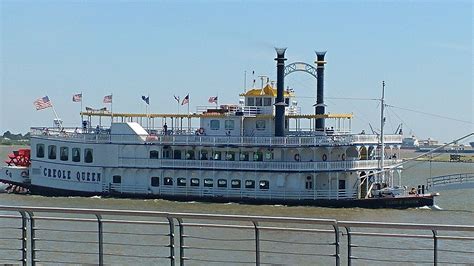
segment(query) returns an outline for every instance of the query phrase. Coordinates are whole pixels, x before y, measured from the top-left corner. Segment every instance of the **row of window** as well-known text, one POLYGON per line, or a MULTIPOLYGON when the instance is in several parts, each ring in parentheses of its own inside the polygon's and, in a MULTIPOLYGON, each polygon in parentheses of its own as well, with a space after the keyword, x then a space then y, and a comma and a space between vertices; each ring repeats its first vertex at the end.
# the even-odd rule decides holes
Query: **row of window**
MULTIPOLYGON (((241 152, 237 157, 236 152, 232 151, 223 152, 219 151, 210 152, 206 150, 201 150, 200 152, 196 152, 193 150, 184 151, 178 150, 171 151, 171 149, 163 149, 163 158, 169 159, 171 158, 176 159, 197 160, 195 159, 204 160, 217 160, 236 161, 237 159, 240 161, 250 161, 250 152, 245 151, 241 152)), ((264 157, 267 160, 274 160, 274 153, 271 151, 262 152, 258 151, 253 153, 253 161, 263 161, 264 157)), ((156 149, 149 152, 149 159, 159 159, 159 153, 156 149)))
MULTIPOLYGON (((252 98, 254 97, 248 97, 247 100, 247 106, 272 106, 272 98, 266 97, 263 98, 261 97, 252 98)), ((289 98, 285 98, 285 102, 288 106, 289 104, 289 98)))
MULTIPOLYGON (((61 146, 59 149, 59 159, 62 161, 68 161, 70 157, 72 162, 81 162, 81 148, 71 148, 71 154, 69 151, 69 147, 61 146)), ((48 159, 56 160, 58 154, 56 145, 48 145, 47 148, 48 159)), ((89 148, 85 148, 83 154, 85 163, 93 163, 93 149, 89 148)), ((36 158, 45 158, 45 144, 37 144, 36 149, 36 158)))
MULTIPOLYGON (((191 178, 188 183, 187 178, 176 178, 176 186, 183 187, 187 186, 196 187, 201 187, 201 179, 197 178, 191 178)), ((206 178, 202 180, 203 187, 213 188, 215 184, 214 179, 206 178)), ((256 185, 256 180, 245 180, 244 185, 245 189, 255 189, 256 185)), ((233 179, 230 183, 230 187, 235 189, 239 189, 243 186, 241 180, 233 179)), ((221 188, 228 188, 228 181, 225 179, 218 179, 216 183, 216 187, 221 188)), ((163 186, 173 186, 175 180, 171 177, 163 177, 163 186)), ((151 177, 150 181, 152 187, 160 187, 160 177, 151 177)), ((265 180, 260 180, 258 184, 259 189, 269 189, 269 181, 265 180)), ((121 176, 115 175, 113 178, 113 183, 117 184, 121 184, 121 176)))
MULTIPOLYGON (((235 121, 233 120, 225 120, 224 122, 224 126, 225 130, 234 130, 235 128, 235 121)), ((256 120, 256 122, 255 126, 256 130, 265 130, 266 128, 266 121, 264 120, 256 120)), ((210 129, 213 130, 219 130, 220 128, 220 120, 210 120, 210 129)))

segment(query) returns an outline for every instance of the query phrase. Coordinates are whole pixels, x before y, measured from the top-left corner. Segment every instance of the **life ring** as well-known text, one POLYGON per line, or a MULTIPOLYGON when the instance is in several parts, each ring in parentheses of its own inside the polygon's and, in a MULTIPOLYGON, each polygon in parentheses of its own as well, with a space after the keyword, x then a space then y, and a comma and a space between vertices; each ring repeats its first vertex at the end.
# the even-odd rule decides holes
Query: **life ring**
POLYGON ((300 156, 298 153, 294 155, 294 160, 296 161, 300 161, 300 156))
POLYGON ((322 159, 323 161, 327 161, 327 155, 325 154, 323 154, 322 159))
POLYGON ((345 154, 342 154, 341 158, 343 162, 344 160, 345 162, 345 154))

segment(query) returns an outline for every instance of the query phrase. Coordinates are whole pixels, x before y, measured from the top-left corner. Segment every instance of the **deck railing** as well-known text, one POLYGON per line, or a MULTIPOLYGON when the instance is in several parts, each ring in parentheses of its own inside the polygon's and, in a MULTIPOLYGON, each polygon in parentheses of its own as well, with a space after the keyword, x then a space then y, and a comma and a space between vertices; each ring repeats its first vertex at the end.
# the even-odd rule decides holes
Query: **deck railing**
MULTIPOLYGON (((52 128, 47 130, 44 128, 31 128, 31 135, 36 138, 53 139, 59 139, 65 141, 74 141, 96 143, 141 143, 154 144, 177 145, 223 145, 256 146, 260 145, 267 146, 297 147, 304 146, 324 146, 347 145, 369 145, 378 144, 379 140, 378 135, 328 135, 306 136, 268 137, 246 137, 224 136, 186 135, 129 135, 109 134, 107 130, 102 130, 96 133, 82 133, 71 128, 62 130, 52 128)), ((385 135, 385 141, 386 145, 401 145, 402 135, 385 135)))
POLYGON ((432 177, 427 179, 427 190, 434 190, 446 188, 467 188, 474 187, 474 173, 458 173, 460 174, 455 174, 443 176, 432 177))
POLYGON ((345 265, 374 263, 413 264, 459 264, 469 265, 474 257, 474 225, 452 225, 343 221, 327 219, 234 215, 93 209, 33 207, 0 206, 0 240, 0 262, 27 265, 46 264, 135 264, 184 265, 188 262, 192 264, 251 264, 255 265, 272 264, 315 265, 345 265))
MULTIPOLYGON (((332 171, 374 169, 379 167, 379 161, 375 160, 351 160, 341 161, 319 162, 287 162, 253 161, 232 161, 210 160, 156 159, 129 157, 120 156, 118 162, 118 166, 140 167, 159 168, 213 169, 249 170, 287 171, 332 171)), ((384 160, 385 168, 401 162, 401 160, 396 159, 384 160)))

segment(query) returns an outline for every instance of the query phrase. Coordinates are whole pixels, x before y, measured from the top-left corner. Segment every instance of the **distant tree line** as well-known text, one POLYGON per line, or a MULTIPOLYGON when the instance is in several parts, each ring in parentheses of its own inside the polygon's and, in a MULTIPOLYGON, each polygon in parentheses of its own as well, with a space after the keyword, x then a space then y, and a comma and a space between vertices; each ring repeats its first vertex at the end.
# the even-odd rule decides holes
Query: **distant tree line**
POLYGON ((16 134, 14 134, 9 131, 5 131, 7 132, 4 132, 0 140, 0 144, 3 145, 19 145, 23 144, 24 145, 28 145, 30 140, 30 134, 29 132, 24 135, 20 134, 22 133, 16 134))

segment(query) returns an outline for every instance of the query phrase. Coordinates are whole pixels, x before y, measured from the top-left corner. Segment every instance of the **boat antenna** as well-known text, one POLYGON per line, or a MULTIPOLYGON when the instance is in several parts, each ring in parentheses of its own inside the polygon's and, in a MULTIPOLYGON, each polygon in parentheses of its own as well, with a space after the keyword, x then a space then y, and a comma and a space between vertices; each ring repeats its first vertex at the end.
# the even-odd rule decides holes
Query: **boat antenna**
POLYGON ((381 152, 380 169, 381 171, 379 183, 385 182, 385 178, 384 165, 385 149, 384 136, 384 123, 385 125, 384 109, 385 105, 384 100, 385 85, 385 81, 382 81, 382 96, 380 100, 381 104, 381 125, 380 138, 381 152))
POLYGON ((247 72, 245 69, 244 74, 244 85, 243 89, 244 93, 246 93, 247 81, 247 72))

